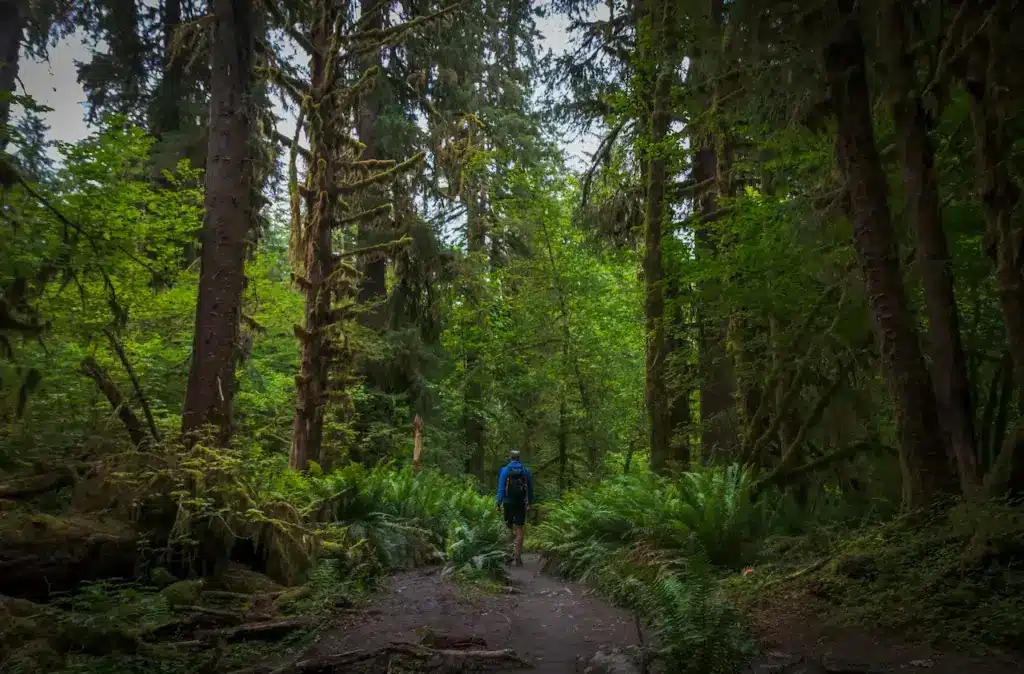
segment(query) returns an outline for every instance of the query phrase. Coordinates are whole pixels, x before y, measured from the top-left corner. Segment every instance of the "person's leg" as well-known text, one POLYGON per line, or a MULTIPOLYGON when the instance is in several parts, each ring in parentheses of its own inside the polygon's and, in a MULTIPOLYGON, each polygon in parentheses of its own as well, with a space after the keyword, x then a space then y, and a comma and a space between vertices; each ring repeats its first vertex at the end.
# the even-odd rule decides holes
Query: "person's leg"
POLYGON ((512 544, 513 550, 512 554, 505 560, 510 563, 515 560, 515 540, 516 536, 515 531, 515 514, 514 509, 509 506, 506 502, 503 506, 503 513, 506 526, 508 531, 509 539, 512 544))
POLYGON ((526 505, 522 504, 516 508, 513 521, 515 533, 514 532, 515 540, 514 546, 515 552, 515 561, 517 565, 522 565, 521 555, 524 536, 524 531, 526 515, 526 505))

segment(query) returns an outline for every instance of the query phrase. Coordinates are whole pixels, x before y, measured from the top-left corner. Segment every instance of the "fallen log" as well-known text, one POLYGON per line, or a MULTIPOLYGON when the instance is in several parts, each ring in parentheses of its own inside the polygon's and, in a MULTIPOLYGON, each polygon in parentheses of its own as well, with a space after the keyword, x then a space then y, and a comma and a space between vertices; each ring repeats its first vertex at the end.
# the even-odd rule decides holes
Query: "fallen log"
POLYGON ((25 599, 0 595, 0 624, 4 625, 3 633, 4 639, 0 646, 7 647, 16 647, 24 643, 35 641, 45 641, 56 653, 79 652, 94 655, 107 655, 113 653, 124 653, 133 654, 145 649, 146 645, 135 635, 116 628, 109 628, 71 620, 66 612, 49 605, 38 604, 25 599))
POLYGON ((80 582, 111 578, 131 578, 135 576, 137 555, 136 534, 128 524, 109 518, 78 515, 55 516, 38 513, 0 512, 0 593, 40 601, 48 600, 52 592, 74 590, 80 582))
POLYGON ((0 499, 26 499, 75 484, 75 476, 72 470, 68 469, 57 472, 21 477, 0 484, 0 499))

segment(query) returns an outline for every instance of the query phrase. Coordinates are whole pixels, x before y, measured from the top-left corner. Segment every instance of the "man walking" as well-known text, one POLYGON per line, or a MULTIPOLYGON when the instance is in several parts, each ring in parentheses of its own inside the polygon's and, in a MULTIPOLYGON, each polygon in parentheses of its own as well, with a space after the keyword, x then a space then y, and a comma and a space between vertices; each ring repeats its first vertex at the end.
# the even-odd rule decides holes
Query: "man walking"
POLYGON ((498 479, 497 504, 503 507, 506 526, 514 533, 514 563, 518 566, 522 566, 522 548, 527 511, 534 500, 533 479, 528 469, 519 461, 520 455, 516 449, 509 453, 509 462, 501 469, 498 479))

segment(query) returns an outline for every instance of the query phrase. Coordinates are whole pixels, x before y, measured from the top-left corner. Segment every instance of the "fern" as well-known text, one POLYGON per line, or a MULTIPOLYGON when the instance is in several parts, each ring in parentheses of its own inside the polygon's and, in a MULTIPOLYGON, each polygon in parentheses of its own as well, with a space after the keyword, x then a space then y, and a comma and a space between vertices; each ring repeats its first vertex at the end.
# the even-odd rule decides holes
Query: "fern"
POLYGON ((752 558, 769 522, 768 512, 752 499, 753 473, 739 466, 701 468, 668 481, 648 475, 616 478, 570 494, 550 508, 534 533, 532 544, 552 559, 558 572, 594 586, 615 601, 641 611, 655 623, 659 657, 672 671, 715 674, 737 671, 751 651, 739 618, 716 594, 717 584, 711 570, 716 566, 739 566, 752 558))

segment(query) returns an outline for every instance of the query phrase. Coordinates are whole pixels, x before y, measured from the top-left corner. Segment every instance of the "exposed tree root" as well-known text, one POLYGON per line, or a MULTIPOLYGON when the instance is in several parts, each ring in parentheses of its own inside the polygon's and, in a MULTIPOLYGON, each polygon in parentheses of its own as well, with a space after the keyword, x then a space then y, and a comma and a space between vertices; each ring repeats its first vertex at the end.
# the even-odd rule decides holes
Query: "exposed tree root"
POLYGON ((264 623, 272 620, 272 616, 263 614, 253 614, 249 615, 239 612, 193 605, 181 606, 181 610, 236 622, 241 623, 249 620, 255 623, 264 623))
MULTIPOLYGON (((202 589, 202 595, 204 599, 209 598, 209 599, 230 601, 249 602, 260 593, 246 593, 221 590, 212 590, 202 589)), ((277 593, 271 593, 266 596, 272 597, 283 593, 279 592, 277 593)))
MULTIPOLYGON (((248 615, 240 612, 216 609, 200 606, 183 606, 179 608, 189 614, 183 617, 161 625, 143 634, 144 638, 152 640, 165 638, 175 634, 192 633, 203 628, 208 630, 215 627, 226 625, 233 627, 249 621, 255 621, 261 623, 272 620, 270 615, 252 614, 248 615)), ((176 645, 180 646, 182 641, 176 645)))
POLYGON ((456 650, 473 650, 475 649, 486 650, 487 644, 482 638, 473 636, 456 636, 441 632, 436 632, 428 630, 422 637, 420 641, 420 645, 433 649, 456 650))
MULTIPOLYGON (((410 643, 393 643, 375 650, 358 650, 300 661, 274 670, 270 670, 270 674, 340 674, 344 672, 387 672, 398 666, 407 671, 444 672, 494 671, 526 669, 532 669, 532 665, 522 659, 512 649, 496 650, 473 650, 437 649, 410 643)), ((233 674, 256 674, 265 670, 247 669, 233 674)))
POLYGON ((203 630, 196 633, 197 640, 204 642, 215 642, 222 641, 228 643, 249 639, 258 640, 274 640, 296 630, 309 628, 313 625, 309 620, 295 619, 251 623, 232 627, 213 630, 203 630))
POLYGON ((804 576, 815 572, 821 569, 831 561, 834 557, 825 557, 802 569, 788 575, 776 578, 766 582, 759 587, 762 591, 766 588, 780 584, 784 584, 792 581, 804 576))

